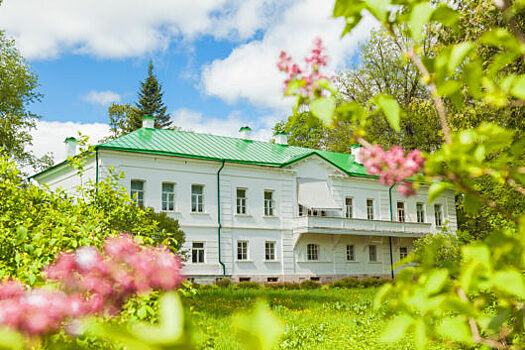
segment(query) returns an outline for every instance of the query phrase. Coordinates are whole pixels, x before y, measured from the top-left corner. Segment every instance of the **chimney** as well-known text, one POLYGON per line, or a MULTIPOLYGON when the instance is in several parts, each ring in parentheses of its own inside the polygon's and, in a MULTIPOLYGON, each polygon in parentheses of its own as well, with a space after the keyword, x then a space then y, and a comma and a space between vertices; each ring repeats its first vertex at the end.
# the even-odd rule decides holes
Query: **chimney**
POLYGON ((252 139, 251 138, 251 131, 252 131, 250 127, 248 126, 244 126, 239 129, 239 131, 241 138, 248 140, 252 139))
POLYGON ((359 154, 362 147, 360 144, 353 144, 350 146, 351 150, 351 154, 352 154, 354 158, 354 162, 358 163, 359 164, 363 164, 360 158, 359 154))
POLYGON ((275 142, 278 144, 282 145, 286 145, 288 144, 287 140, 287 136, 288 136, 286 132, 277 132, 274 134, 275 142))
POLYGON ((155 128, 154 123, 155 125, 155 117, 147 115, 144 115, 142 118, 142 127, 145 128, 155 128))
POLYGON ((67 137, 64 142, 66 147, 66 158, 68 158, 72 157, 76 155, 77 146, 77 142, 76 138, 72 137, 67 137))

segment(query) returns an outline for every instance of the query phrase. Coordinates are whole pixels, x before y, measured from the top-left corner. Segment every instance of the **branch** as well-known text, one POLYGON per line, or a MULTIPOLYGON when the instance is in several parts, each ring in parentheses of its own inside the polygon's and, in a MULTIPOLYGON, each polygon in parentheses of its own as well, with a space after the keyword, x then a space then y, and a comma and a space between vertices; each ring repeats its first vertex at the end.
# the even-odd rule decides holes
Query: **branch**
POLYGON ((451 143, 450 130, 447 120, 447 114, 446 109, 444 103, 442 99, 438 94, 436 84, 429 78, 431 78, 430 74, 422 62, 419 56, 411 49, 408 55, 412 61, 416 66, 420 72, 423 78, 429 80, 428 85, 430 87, 432 95, 432 100, 433 100, 437 110, 446 143, 451 143))

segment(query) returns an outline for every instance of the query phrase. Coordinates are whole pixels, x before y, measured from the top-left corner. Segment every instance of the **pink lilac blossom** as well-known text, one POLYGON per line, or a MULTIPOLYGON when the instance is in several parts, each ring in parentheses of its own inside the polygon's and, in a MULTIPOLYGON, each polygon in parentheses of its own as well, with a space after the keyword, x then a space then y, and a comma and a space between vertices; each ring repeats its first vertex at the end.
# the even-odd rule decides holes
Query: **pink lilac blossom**
POLYGON ((286 73, 289 77, 284 82, 284 91, 287 91, 291 81, 302 81, 303 85, 298 90, 293 92, 304 97, 315 96, 322 96, 322 90, 317 82, 322 79, 328 79, 326 76, 320 73, 320 67, 327 65, 327 56, 322 54, 324 48, 322 45, 322 40, 318 38, 314 40, 314 46, 311 51, 311 55, 305 58, 306 66, 304 70, 300 69, 298 65, 292 62, 292 58, 285 51, 281 51, 277 65, 278 69, 286 73))
MULTIPOLYGON (((379 175, 379 180, 382 184, 391 186, 393 184, 402 182, 415 174, 422 168, 424 161, 420 150, 412 150, 405 156, 404 150, 398 146, 393 146, 390 150, 386 151, 379 145, 374 145, 370 147, 361 149, 359 156, 360 160, 366 168, 370 175, 379 175)), ((406 197, 413 196, 416 192, 411 182, 404 182, 398 186, 399 193, 406 197)))
POLYGON ((82 247, 73 252, 60 254, 55 263, 45 268, 46 279, 57 281, 64 291, 42 288, 26 289, 21 283, 11 280, 6 280, 0 284, 0 324, 21 332, 30 336, 37 336, 54 332, 66 321, 72 321, 76 318, 91 314, 113 314, 118 312, 127 298, 134 294, 145 292, 154 289, 170 290, 176 288, 182 280, 180 259, 165 247, 143 247, 138 244, 128 234, 107 240, 104 246, 104 254, 92 247, 82 247))

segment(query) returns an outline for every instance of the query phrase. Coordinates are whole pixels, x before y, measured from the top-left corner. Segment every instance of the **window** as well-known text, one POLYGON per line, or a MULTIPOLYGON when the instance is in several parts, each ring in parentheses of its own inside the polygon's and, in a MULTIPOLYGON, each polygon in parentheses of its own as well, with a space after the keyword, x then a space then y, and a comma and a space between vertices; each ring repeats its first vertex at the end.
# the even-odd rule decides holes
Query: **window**
POLYGON ((192 212, 199 212, 199 213, 203 212, 203 190, 204 186, 200 185, 192 185, 191 189, 192 193, 191 199, 192 209, 191 207, 192 212))
POLYGON ((403 259, 407 257, 408 253, 408 248, 406 247, 400 247, 400 259, 403 259))
POLYGON ((425 222, 425 218, 424 205, 423 203, 417 203, 416 206, 417 222, 419 223, 423 223, 425 222))
POLYGON ((377 260, 377 246, 375 245, 369 245, 369 261, 372 262, 376 262, 377 260))
POLYGON ((192 245, 192 263, 204 263, 204 243, 202 242, 193 242, 192 245))
POLYGON ((239 282, 250 282, 251 280, 251 278, 249 277, 240 277, 239 280, 239 282))
POLYGON ((310 277, 310 280, 315 282, 319 282, 320 281, 320 277, 310 277))
POLYGON ((316 244, 308 244, 307 247, 307 260, 310 261, 315 261, 319 260, 319 246, 316 244))
POLYGON ((133 201, 137 204, 141 206, 144 206, 144 181, 138 180, 131 180, 131 189, 130 193, 133 201))
POLYGON ((436 204, 435 206, 434 204, 435 218, 435 225, 439 227, 442 226, 442 205, 438 204, 436 204))
POLYGON ((367 219, 372 220, 374 219, 374 203, 373 199, 367 199, 367 219))
POLYGON ((275 259, 275 242, 268 241, 266 242, 265 243, 265 260, 270 261, 276 260, 275 259))
POLYGON ((355 245, 347 245, 346 248, 346 255, 347 261, 355 261, 354 246, 355 245))
POLYGON ((298 208, 299 216, 305 216, 305 208, 301 205, 299 205, 298 208))
POLYGON ((239 214, 246 214, 246 189, 241 188, 237 188, 237 195, 236 193, 237 199, 237 208, 236 213, 239 214))
POLYGON ((278 282, 278 277, 267 277, 267 282, 271 282, 270 283, 274 282, 278 282))
POLYGON ((172 183, 162 183, 162 210, 165 211, 172 211, 174 210, 175 202, 174 184, 172 183))
POLYGON ((348 218, 352 218, 353 216, 353 199, 350 197, 346 197, 345 200, 345 216, 348 218))
POLYGON ((398 221, 401 222, 405 222, 405 211, 404 202, 397 202, 397 211, 398 221))
POLYGON ((266 190, 265 192, 264 190, 264 215, 267 216, 274 216, 274 206, 273 195, 273 191, 266 190))
POLYGON ((237 260, 248 260, 248 242, 246 241, 238 241, 237 244, 237 260))

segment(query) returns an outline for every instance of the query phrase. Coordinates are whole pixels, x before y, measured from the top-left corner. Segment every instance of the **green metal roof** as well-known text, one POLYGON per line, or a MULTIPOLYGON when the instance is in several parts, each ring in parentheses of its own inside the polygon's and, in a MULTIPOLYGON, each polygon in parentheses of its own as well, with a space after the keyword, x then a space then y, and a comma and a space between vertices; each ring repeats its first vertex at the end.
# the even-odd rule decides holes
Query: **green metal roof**
POLYGON ((370 177, 363 166, 355 162, 352 154, 346 154, 278 144, 274 143, 250 140, 184 131, 160 129, 141 128, 119 138, 97 146, 100 149, 156 154, 202 159, 240 163, 280 167, 286 166, 309 156, 316 154, 349 175, 370 177))

